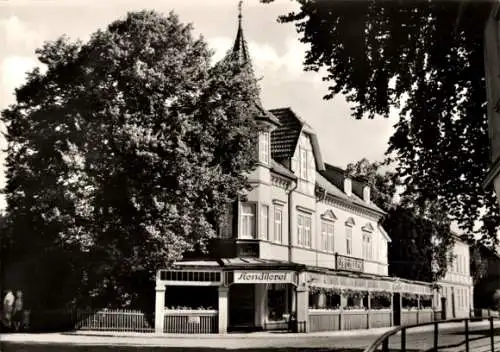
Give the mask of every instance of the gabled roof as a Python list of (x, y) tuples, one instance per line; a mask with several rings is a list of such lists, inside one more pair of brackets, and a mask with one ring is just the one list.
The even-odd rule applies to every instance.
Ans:
[(316, 167), (319, 171), (324, 169), (324, 165), (317, 136), (312, 127), (294, 113), (291, 108), (288, 107), (284, 108), (274, 109), (268, 110), (279, 119), (280, 125), (277, 129), (272, 132), (271, 137), (271, 151), (272, 157), (278, 161), (286, 159), (292, 158), (296, 149), (299, 138), (302, 131), (308, 134), (310, 138), (316, 162)]

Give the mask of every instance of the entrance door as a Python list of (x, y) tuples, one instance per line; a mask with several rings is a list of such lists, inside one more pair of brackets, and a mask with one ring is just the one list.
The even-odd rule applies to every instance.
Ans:
[(400, 293), (394, 293), (393, 298), (393, 326), (397, 326), (401, 325), (401, 297)]
[(230, 286), (229, 293), (229, 327), (232, 331), (237, 330), (252, 330), (255, 326), (254, 322), (255, 318), (255, 284), (234, 284)]
[(444, 320), (447, 318), (447, 301), (445, 297), (441, 297), (441, 319)]

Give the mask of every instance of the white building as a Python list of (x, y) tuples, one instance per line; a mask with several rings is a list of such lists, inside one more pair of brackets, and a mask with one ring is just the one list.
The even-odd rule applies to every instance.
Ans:
[[(389, 326), (399, 323), (402, 319), (401, 298), (403, 294), (414, 294), (432, 299), (431, 284), (409, 282), (388, 277), (387, 249), (390, 238), (378, 223), (385, 213), (370, 200), (370, 188), (344, 176), (344, 171), (324, 162), (315, 131), (290, 108), (262, 110), (262, 116), (257, 116), (265, 130), (259, 136), (258, 166), (249, 177), (253, 189), (229, 207), (226, 219), (220, 230), (220, 237), (214, 244), (209, 259), (179, 262), (174, 270), (159, 271), (157, 279), (156, 314), (156, 331), (178, 332), (180, 327), (171, 322), (190, 321), (197, 326), (210, 326), (218, 332), (240, 329), (274, 329), (286, 326), (291, 316), (295, 317), (301, 330), (310, 331), (350, 329)], [(240, 21), (231, 57), (243, 64), (250, 63), (250, 56), (244, 39)], [(179, 310), (191, 296), (196, 298), (197, 306), (203, 301), (211, 308), (205, 311)], [(406, 313), (414, 314), (416, 321), (431, 321), (432, 309)], [(182, 320), (186, 315), (191, 318)]]
[(470, 248), (468, 244), (456, 237), (456, 241), (451, 250), (450, 254), (454, 261), (449, 266), (444, 278), (438, 282), (440, 289), (439, 301), (437, 301), (438, 307), (442, 312), (442, 317), (445, 319), (469, 317), (473, 309), (473, 297), (474, 292), (473, 287), (473, 280), (470, 271)]

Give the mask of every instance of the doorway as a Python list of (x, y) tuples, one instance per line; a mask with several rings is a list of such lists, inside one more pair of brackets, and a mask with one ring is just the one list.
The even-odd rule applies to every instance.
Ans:
[(441, 319), (444, 320), (447, 318), (447, 301), (446, 297), (441, 297)]
[(234, 284), (230, 286), (229, 293), (229, 325), (228, 330), (233, 331), (250, 331), (255, 329), (255, 284)]
[(393, 326), (397, 326), (401, 325), (401, 294), (395, 292), (393, 295)]

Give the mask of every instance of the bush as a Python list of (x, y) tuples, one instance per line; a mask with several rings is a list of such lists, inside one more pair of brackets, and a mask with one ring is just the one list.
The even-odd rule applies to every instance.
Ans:
[(500, 289), (497, 289), (494, 293), (492, 297), (492, 308), (498, 310), (500, 310)]

